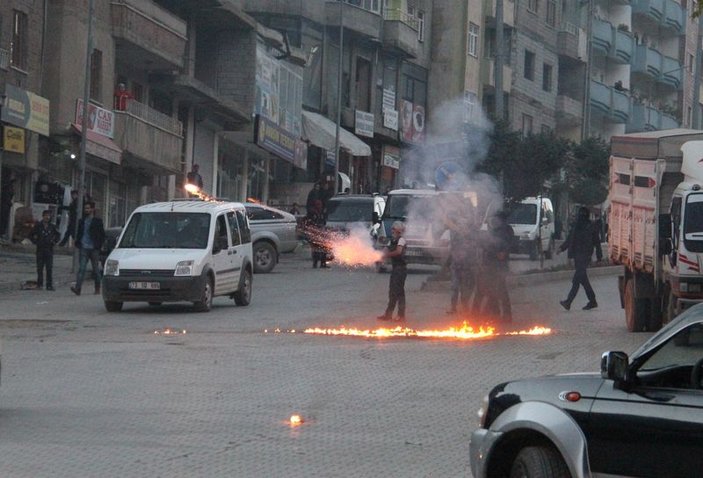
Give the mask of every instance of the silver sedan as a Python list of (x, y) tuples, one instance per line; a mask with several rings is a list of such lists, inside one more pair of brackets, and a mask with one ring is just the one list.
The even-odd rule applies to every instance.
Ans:
[(296, 234), (296, 218), (293, 214), (268, 206), (256, 203), (247, 203), (245, 206), (251, 229), (253, 250), (254, 271), (258, 273), (267, 273), (272, 271), (277, 263), (279, 254), (294, 251), (299, 244)]

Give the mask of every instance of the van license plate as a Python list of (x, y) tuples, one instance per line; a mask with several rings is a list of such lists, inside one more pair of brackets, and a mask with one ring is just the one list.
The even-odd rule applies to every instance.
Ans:
[(130, 282), (129, 285), (129, 289), (148, 290), (156, 290), (160, 289), (160, 283), (158, 282)]

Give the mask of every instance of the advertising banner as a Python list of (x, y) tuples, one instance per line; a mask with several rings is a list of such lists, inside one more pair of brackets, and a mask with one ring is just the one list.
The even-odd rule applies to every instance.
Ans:
[(374, 135), (374, 114), (360, 110), (355, 110), (355, 133), (360, 136), (373, 137)]
[(289, 132), (283, 129), (271, 121), (258, 114), (256, 118), (255, 139), (255, 143), (264, 149), (292, 163), (297, 167), (305, 169), (307, 166), (307, 144)]
[(399, 169), (400, 163), (400, 150), (398, 147), (389, 145), (383, 145), (383, 161), (382, 165), (394, 169)]
[(21, 154), (25, 154), (25, 130), (21, 128), (17, 128), (6, 126), (5, 125), (3, 135), (3, 146), (5, 151)]
[(50, 105), (49, 100), (35, 94), (9, 84), (5, 84), (5, 103), (0, 117), (4, 122), (33, 131), (44, 136), (49, 136), (49, 113)]
[[(89, 102), (88, 109), (88, 115), (89, 119), (88, 124), (88, 130), (109, 138), (114, 138), (114, 112), (97, 106)], [(79, 98), (76, 103), (75, 124), (82, 126), (83, 104), (83, 100)]]

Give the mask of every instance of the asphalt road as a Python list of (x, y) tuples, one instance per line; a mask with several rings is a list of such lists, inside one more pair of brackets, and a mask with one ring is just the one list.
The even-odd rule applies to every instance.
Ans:
[[(598, 370), (600, 353), (608, 349), (631, 351), (650, 335), (627, 333), (613, 275), (593, 278), (600, 308), (586, 312), (579, 309), (586, 301), (582, 291), (570, 312), (563, 311), (557, 302), (566, 295), (569, 281), (546, 282), (537, 275), (530, 285), (511, 289), (515, 320), (513, 331), (539, 325), (552, 327), (552, 335), (540, 337), (506, 336), (470, 341), (407, 338), (379, 339), (317, 336), (301, 333), (306, 326), (375, 328), (386, 301), (388, 275), (362, 269), (313, 269), (297, 255), (286, 256), (272, 274), (255, 276), (253, 303), (247, 308), (236, 307), (230, 299), (218, 298), (211, 313), (194, 313), (186, 303), (152, 308), (144, 304), (126, 304), (123, 313), (107, 314), (98, 295), (73, 296), (69, 291), (12, 291), (0, 295), (0, 332), (3, 346), (0, 403), (0, 477), (469, 477), (468, 438), (477, 421), (475, 414), (482, 396), (495, 384), (513, 378), (538, 374)], [(479, 318), (447, 316), (448, 291), (420, 291), (431, 269), (414, 268), (407, 279), (409, 328), (440, 329), (460, 325), (463, 319), (478, 327)], [(287, 419), (296, 412), (303, 417), (303, 425), (292, 428)], [(156, 334), (168, 328), (187, 333), (174, 335)]]

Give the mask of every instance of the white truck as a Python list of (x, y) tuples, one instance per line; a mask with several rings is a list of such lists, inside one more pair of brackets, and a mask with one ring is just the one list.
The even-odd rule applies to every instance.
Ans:
[(628, 330), (633, 332), (657, 330), (686, 308), (703, 301), (703, 276), (701, 272), (703, 259), (703, 130), (674, 129), (617, 136), (611, 138), (610, 178), (609, 251), (611, 262), (624, 265), (624, 272), (618, 282), (622, 307), (624, 308)]

